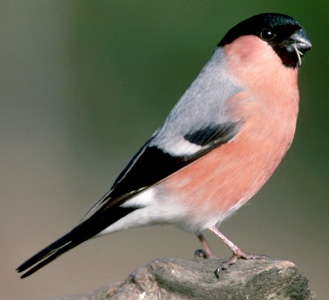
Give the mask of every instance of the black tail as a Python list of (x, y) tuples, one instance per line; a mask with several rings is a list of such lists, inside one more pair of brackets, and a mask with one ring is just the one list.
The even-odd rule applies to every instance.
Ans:
[(135, 209), (133, 208), (112, 207), (110, 216), (107, 211), (103, 211), (101, 215), (97, 213), (76, 227), (71, 231), (33, 256), (18, 267), (16, 272), (23, 272), (30, 268), (32, 268), (22, 275), (21, 279), (31, 275), (44, 266), (51, 262), (64, 253), (75, 247), (94, 236), (109, 226)]

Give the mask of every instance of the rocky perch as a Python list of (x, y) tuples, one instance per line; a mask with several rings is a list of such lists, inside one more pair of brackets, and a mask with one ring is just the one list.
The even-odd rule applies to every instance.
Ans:
[(214, 275), (214, 271), (222, 261), (218, 259), (207, 259), (187, 260), (175, 258), (160, 258), (136, 270), (125, 280), (85, 294), (57, 298), (56, 300), (123, 300), (131, 299), (144, 300), (166, 299), (179, 300), (193, 299), (218, 300), (259, 300), (307, 300), (316, 299), (315, 294), (311, 292), (308, 286), (308, 279), (298, 271), (297, 267), (292, 262), (273, 260), (239, 260), (226, 271), (221, 271), (218, 278)]

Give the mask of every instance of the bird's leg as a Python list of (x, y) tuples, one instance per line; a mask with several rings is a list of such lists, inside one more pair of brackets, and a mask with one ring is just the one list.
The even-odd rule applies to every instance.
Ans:
[(196, 257), (200, 257), (207, 258), (211, 257), (212, 258), (216, 258), (216, 257), (214, 253), (211, 249), (209, 245), (206, 241), (203, 235), (202, 234), (198, 235), (196, 235), (203, 246), (205, 250), (206, 251), (201, 250), (197, 250), (194, 255)]
[(233, 264), (239, 259), (247, 259), (245, 260), (252, 259), (269, 259), (269, 257), (264, 255), (255, 255), (247, 254), (224, 235), (215, 227), (212, 227), (208, 229), (217, 236), (232, 250), (233, 254), (231, 258), (224, 262), (216, 269), (215, 274), (218, 279), (219, 275), (220, 270), (225, 270), (229, 267), (228, 266)]

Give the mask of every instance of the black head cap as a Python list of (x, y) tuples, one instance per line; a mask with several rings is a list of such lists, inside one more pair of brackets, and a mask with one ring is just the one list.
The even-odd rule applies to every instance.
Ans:
[(305, 32), (304, 28), (293, 18), (286, 15), (274, 13), (266, 13), (264, 14), (256, 15), (238, 24), (229, 31), (220, 42), (217, 46), (223, 46), (232, 42), (237, 38), (243, 35), (254, 35), (266, 42), (272, 47), (280, 58), (285, 66), (295, 68), (296, 66), (301, 64), (301, 56), (312, 47), (311, 43)]

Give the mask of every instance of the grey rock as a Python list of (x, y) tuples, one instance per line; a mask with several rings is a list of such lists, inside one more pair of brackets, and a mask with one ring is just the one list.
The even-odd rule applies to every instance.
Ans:
[(217, 259), (187, 260), (175, 258), (160, 258), (136, 270), (124, 281), (104, 287), (86, 294), (59, 298), (55, 300), (125, 300), (129, 299), (144, 300), (181, 300), (192, 299), (203, 300), (309, 300), (317, 299), (315, 294), (311, 292), (308, 286), (308, 279), (300, 273), (294, 264), (288, 261), (266, 260), (239, 260), (227, 270), (221, 272), (218, 279), (213, 273), (222, 261)]

